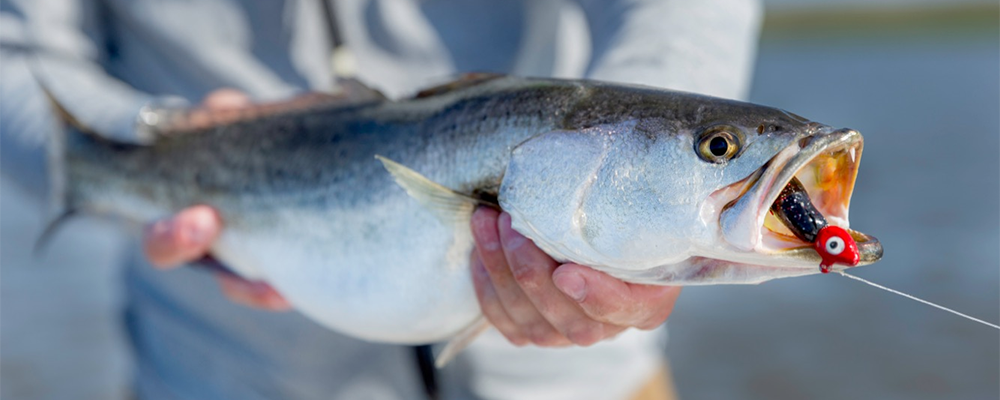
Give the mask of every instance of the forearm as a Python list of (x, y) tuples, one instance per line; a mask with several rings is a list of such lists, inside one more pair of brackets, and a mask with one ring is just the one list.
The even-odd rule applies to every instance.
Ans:
[(757, 0), (580, 0), (589, 24), (593, 45), (592, 60), (587, 71), (587, 78), (649, 85), (731, 98), (745, 98), (748, 93), (763, 9)]
[[(138, 110), (155, 97), (139, 91), (108, 74), (104, 68), (108, 38), (104, 35), (100, 2), (87, 0), (8, 0), (9, 5), (3, 13), (4, 29), (0, 30), (0, 51), (4, 52), (0, 62), (11, 65), (13, 71), (31, 70), (26, 76), (16, 76), (17, 80), (7, 80), (13, 87), (4, 91), (4, 95), (17, 96), (39, 95), (35, 86), (40, 81), (77, 120), (97, 133), (117, 141), (135, 142), (134, 125)], [(13, 101), (19, 97), (10, 97)]]
[(0, 15), (3, 27), (0, 31), (0, 74), (4, 83), (0, 88), (0, 136), (3, 174), (36, 194), (42, 194), (46, 185), (44, 148), (49, 136), (61, 128), (54, 120), (49, 104), (38, 83), (43, 84), (76, 119), (97, 133), (116, 141), (136, 142), (135, 121), (139, 110), (154, 97), (135, 90), (106, 73), (100, 62), (104, 54), (97, 44), (104, 41), (96, 31), (97, 12), (90, 1), (8, 1)]

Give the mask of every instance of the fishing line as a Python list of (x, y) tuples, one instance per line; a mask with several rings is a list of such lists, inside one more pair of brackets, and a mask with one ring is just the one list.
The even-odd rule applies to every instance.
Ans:
[(917, 301), (934, 307), (954, 314), (959, 316), (991, 327), (1000, 330), (1000, 326), (976, 318), (936, 304), (913, 296), (899, 291), (882, 286), (859, 277), (847, 274), (842, 271), (836, 271), (841, 275), (848, 278), (859, 281), (880, 289)]

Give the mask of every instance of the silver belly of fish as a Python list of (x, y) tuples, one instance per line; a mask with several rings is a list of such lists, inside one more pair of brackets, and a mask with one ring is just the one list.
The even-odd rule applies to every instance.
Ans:
[(480, 313), (471, 282), (468, 258), (473, 245), (468, 226), (445, 226), (400, 191), (401, 196), (393, 196), (382, 201), (346, 210), (289, 210), (253, 218), (244, 217), (240, 228), (226, 230), (212, 250), (216, 256), (243, 276), (268, 282), (302, 313), (328, 327), (352, 336), (383, 342), (428, 343), (446, 339), (471, 323)]

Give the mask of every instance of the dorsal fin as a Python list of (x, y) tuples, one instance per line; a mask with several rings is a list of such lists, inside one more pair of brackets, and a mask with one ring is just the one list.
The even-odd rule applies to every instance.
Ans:
[(342, 78), (337, 81), (339, 91), (334, 95), (339, 98), (343, 97), (346, 102), (351, 103), (360, 103), (384, 101), (388, 99), (378, 90), (370, 87), (358, 80), (353, 78)]
[(420, 99), (445, 94), (453, 91), (478, 85), (504, 76), (503, 74), (487, 73), (467, 73), (462, 75), (457, 79), (453, 81), (429, 88), (422, 90), (416, 94), (415, 98)]

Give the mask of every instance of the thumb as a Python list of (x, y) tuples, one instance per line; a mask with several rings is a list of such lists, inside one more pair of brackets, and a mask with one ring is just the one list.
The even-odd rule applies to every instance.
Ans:
[(201, 258), (208, 252), (212, 244), (220, 234), (222, 225), (221, 220), (216, 211), (208, 206), (201, 205), (188, 208), (170, 218), (159, 221), (146, 227), (143, 240), (143, 246), (148, 259), (155, 265), (161, 267), (169, 267)]

